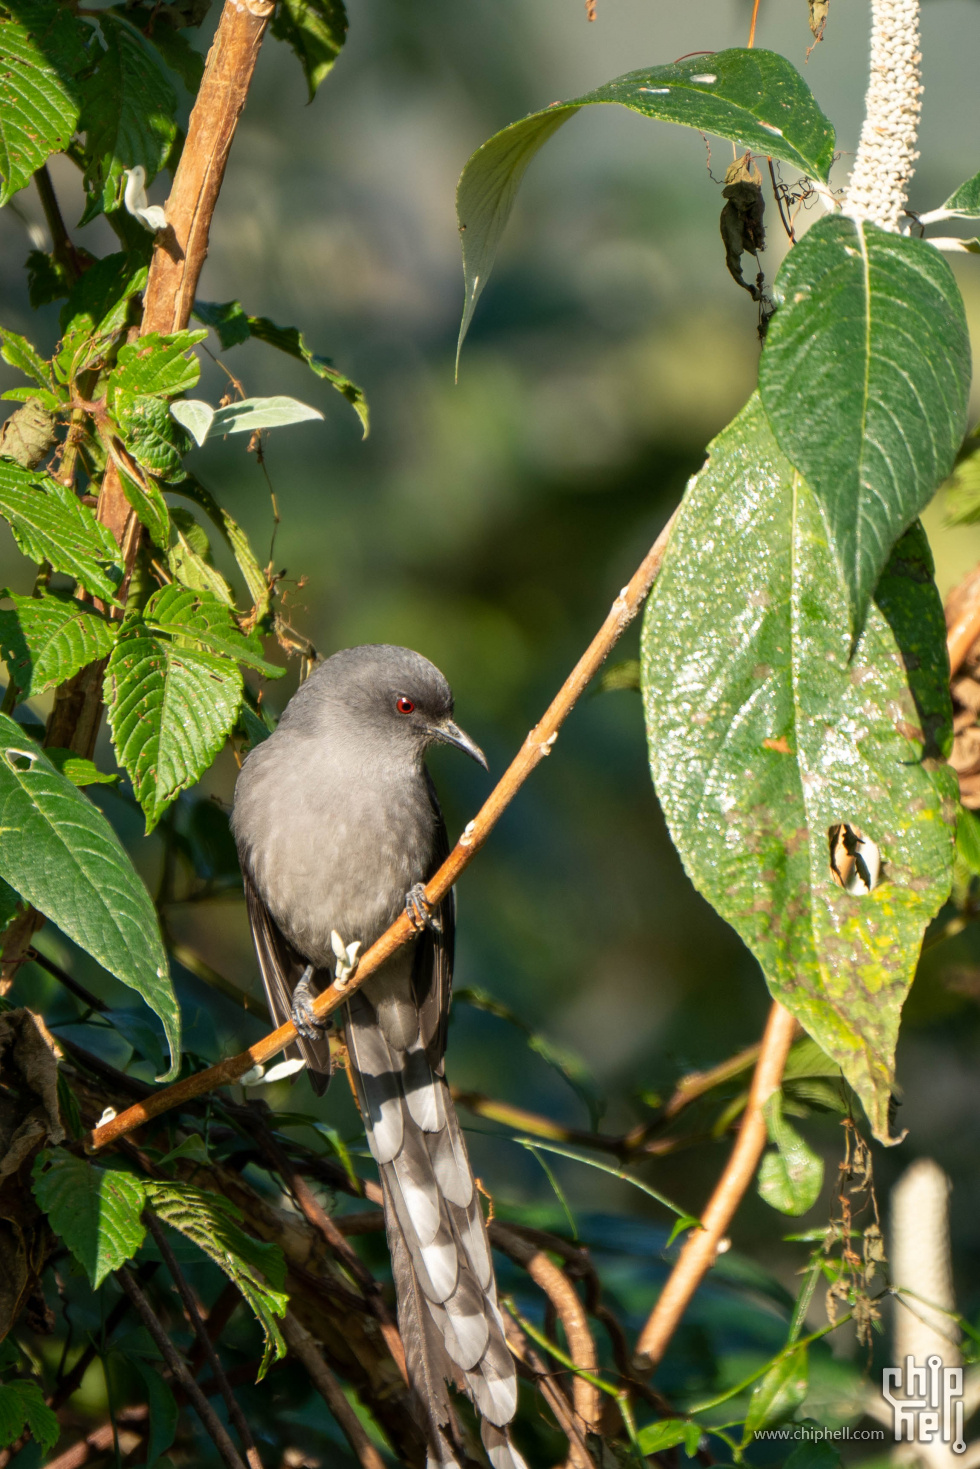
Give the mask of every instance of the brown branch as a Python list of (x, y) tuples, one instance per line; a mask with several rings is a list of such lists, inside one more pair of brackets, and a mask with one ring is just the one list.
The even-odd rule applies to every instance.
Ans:
[(975, 642), (980, 638), (980, 566), (978, 566), (956, 587), (947, 599), (945, 610), (947, 629), (947, 644), (950, 666), (950, 676), (955, 675)]
[(79, 252), (69, 236), (53, 186), (48, 167), (45, 163), (33, 175), (34, 181), (52, 240), (52, 254), (56, 262), (63, 266), (74, 281), (78, 280), (91, 261), (91, 257), (86, 258), (84, 252)]
[(385, 1469), (384, 1460), (371, 1442), (364, 1428), (347, 1399), (338, 1381), (325, 1362), (312, 1337), (291, 1312), (287, 1312), (282, 1324), (284, 1336), (290, 1349), (303, 1365), (314, 1386), (323, 1398), (363, 1469)]
[(506, 1332), (507, 1343), (515, 1358), (551, 1410), (559, 1427), (568, 1440), (569, 1452), (568, 1464), (573, 1469), (597, 1469), (588, 1451), (584, 1433), (565, 1395), (544, 1362), (530, 1345), (526, 1336), (518, 1323), (511, 1317), (507, 1319)]
[(177, 1289), (198, 1342), (211, 1368), (216, 1385), (225, 1403), (229, 1417), (237, 1432), (250, 1469), (263, 1469), (262, 1462), (244, 1414), (230, 1387), (218, 1354), (207, 1331), (194, 1295), (181, 1269), (160, 1222), (153, 1210), (148, 1206), (143, 1213), (143, 1217)]
[[(560, 727), (623, 631), (635, 618), (661, 566), (673, 521), (672, 516), (626, 587), (619, 593), (600, 629), (540, 721), (525, 740), (517, 756), (441, 867), (424, 889), (429, 905), (437, 905), (487, 839), (493, 827), (537, 764), (551, 752)], [(236, 1081), (256, 1064), (265, 1064), (296, 1037), (295, 1026), (288, 1022), (247, 1050), (154, 1094), (144, 1102), (130, 1108), (92, 1133), (90, 1144), (96, 1151), (169, 1109), (216, 1088)], [(353, 976), (343, 984), (333, 983), (317, 997), (313, 1009), (320, 1023), (348, 1000), (351, 994), (417, 932), (405, 913), (364, 954)]]
[(754, 0), (754, 4), (750, 23), (750, 27), (747, 42), (747, 49), (754, 48), (756, 29), (760, 5), (760, 0)]
[(766, 1143), (767, 1129), (762, 1107), (780, 1086), (788, 1054), (797, 1030), (797, 1021), (780, 1003), (774, 1001), (765, 1030), (744, 1116), (731, 1156), (702, 1217), (702, 1227), (691, 1233), (636, 1344), (638, 1367), (650, 1372), (660, 1361), (700, 1281), (715, 1260), (719, 1243), (752, 1179)]
[[(565, 1332), (569, 1355), (577, 1368), (594, 1375), (598, 1370), (598, 1357), (584, 1308), (571, 1282), (543, 1251), (501, 1222), (493, 1221), (488, 1228), (492, 1243), (524, 1268), (554, 1306)], [(572, 1393), (575, 1411), (586, 1431), (597, 1432), (599, 1419), (599, 1389), (583, 1376), (576, 1375), (573, 1380)]]
[[(113, 1449), (115, 1436), (113, 1421), (107, 1420), (55, 1458), (47, 1461), (47, 1469), (79, 1469), (95, 1457), (100, 1457)], [(123, 1458), (129, 1458), (143, 1441), (143, 1436), (149, 1417), (149, 1407), (145, 1404), (119, 1410), (116, 1414), (116, 1421), (120, 1428), (118, 1439), (120, 1453)], [(140, 1425), (139, 1429), (127, 1431), (127, 1424)]]
[(175, 1380), (183, 1389), (228, 1469), (247, 1469), (226, 1430), (198, 1385), (192, 1377), (166, 1331), (152, 1309), (148, 1300), (128, 1270), (123, 1267), (116, 1272), (116, 1277), (159, 1349)]

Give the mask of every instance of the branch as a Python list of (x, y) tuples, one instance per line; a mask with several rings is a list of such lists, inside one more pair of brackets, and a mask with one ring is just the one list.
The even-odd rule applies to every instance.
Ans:
[(242, 1445), (249, 1469), (264, 1469), (252, 1435), (241, 1408), (230, 1387), (219, 1357), (206, 1328), (193, 1293), (181, 1269), (160, 1222), (153, 1210), (149, 1206), (144, 1210), (143, 1217), (177, 1289), (198, 1342), (212, 1370), (214, 1379)]
[(506, 1331), (507, 1344), (517, 1361), (551, 1410), (559, 1427), (568, 1440), (570, 1469), (597, 1469), (588, 1451), (582, 1427), (573, 1413), (567, 1399), (553, 1378), (546, 1365), (529, 1344), (523, 1331), (512, 1315), (507, 1318)]
[[(491, 830), (537, 764), (552, 751), (559, 728), (624, 630), (634, 620), (660, 569), (675, 516), (671, 517), (627, 586), (622, 589), (600, 629), (536, 727), (531, 731), (514, 760), (473, 821), (469, 822), (452, 852), (425, 888), (426, 901), (434, 908), (443, 898), (489, 836)], [(244, 1052), (170, 1086), (94, 1130), (88, 1142), (96, 1151), (164, 1112), (217, 1087), (235, 1082), (255, 1065), (266, 1063), (296, 1037), (295, 1026), (288, 1022)], [(417, 932), (405, 913), (366, 951), (353, 975), (344, 984), (332, 983), (316, 999), (312, 1010), (320, 1023), (348, 1000), (351, 994)]]
[(246, 1469), (228, 1434), (198, 1385), (192, 1377), (166, 1331), (153, 1311), (146, 1297), (126, 1267), (115, 1272), (117, 1279), (161, 1352), (175, 1380), (184, 1390), (228, 1469)]
[(284, 1336), (290, 1349), (302, 1364), (348, 1441), (362, 1469), (386, 1469), (383, 1459), (371, 1442), (364, 1428), (347, 1399), (338, 1381), (323, 1359), (312, 1337), (291, 1312), (287, 1312), (282, 1324)]
[(767, 1132), (763, 1105), (780, 1086), (786, 1060), (798, 1027), (795, 1018), (777, 1002), (771, 1008), (739, 1134), (727, 1165), (703, 1215), (701, 1227), (690, 1234), (637, 1343), (637, 1363), (648, 1372), (659, 1363), (697, 1287), (716, 1258), (718, 1246), (753, 1177), (766, 1142)]
[[(523, 1267), (552, 1303), (564, 1328), (569, 1354), (576, 1367), (591, 1374), (598, 1372), (598, 1358), (584, 1308), (572, 1284), (544, 1252), (499, 1221), (494, 1221), (489, 1228), (494, 1245)], [(583, 1376), (576, 1375), (573, 1380), (572, 1389), (575, 1412), (586, 1431), (597, 1432), (600, 1408), (598, 1388)]]
[(946, 601), (945, 612), (947, 631), (947, 643), (951, 678), (955, 675), (980, 635), (980, 566), (976, 566), (950, 594)]

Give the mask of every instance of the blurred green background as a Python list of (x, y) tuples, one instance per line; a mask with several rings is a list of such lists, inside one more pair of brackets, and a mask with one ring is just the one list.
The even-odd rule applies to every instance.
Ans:
[[(457, 717), (486, 750), (497, 777), (594, 631), (676, 503), (707, 442), (741, 406), (755, 382), (757, 309), (726, 273), (717, 222), (722, 200), (695, 132), (591, 108), (553, 140), (531, 168), (453, 383), (461, 295), (454, 183), (470, 152), (499, 126), (630, 69), (745, 43), (748, 0), (602, 0), (590, 26), (580, 0), (352, 0), (349, 44), (312, 107), (293, 54), (269, 38), (231, 158), (199, 294), (298, 327), (367, 391), (373, 430), (365, 442), (353, 412), (298, 364), (252, 342), (219, 356), (249, 394), (290, 393), (321, 408), (326, 421), (273, 432), (266, 440), (266, 476), (239, 437), (195, 452), (195, 470), (250, 533), (263, 560), (273, 539), (272, 485), (281, 519), (273, 546), (292, 622), (322, 652), (369, 640), (405, 643), (431, 657), (448, 675), (457, 695)], [(648, 778), (640, 701), (635, 692), (587, 696), (461, 883), (457, 986), (486, 989), (555, 1045), (580, 1055), (607, 1103), (603, 1127), (616, 1132), (649, 1114), (640, 1094), (668, 1092), (679, 1074), (712, 1064), (758, 1038), (769, 1003), (756, 962), (692, 889), (671, 846)], [(889, 1186), (916, 1155), (936, 1157), (953, 1179), (952, 1218), (959, 1308), (980, 1312), (980, 939), (969, 930), (929, 951), (907, 1009), (898, 1060), (906, 1141), (893, 1151), (874, 1149), (883, 1203)], [(968, 0), (931, 0), (925, 5), (922, 152), (910, 202), (934, 208), (978, 166), (980, 7)], [(241, 895), (215, 810), (231, 802), (236, 763), (226, 750), (201, 790), (182, 798), (175, 817), (202, 870), (210, 862), (225, 895), (207, 902), (177, 902), (167, 910), (172, 934), (235, 983), (259, 991)], [(450, 1080), (587, 1127), (589, 1113), (575, 1094), (509, 1024), (457, 1004), (450, 1040)], [(846, 177), (866, 87), (868, 6), (833, 0), (825, 42), (812, 53), (804, 75), (832, 120)], [(722, 1304), (694, 1310), (664, 1379), (681, 1393), (779, 1342), (783, 1316), (757, 1303), (756, 1315)], [(824, 1196), (799, 1227), (749, 1196), (731, 1231), (737, 1254), (772, 1271), (794, 1293), (805, 1248), (780, 1242), (825, 1220), (843, 1140), (836, 1116), (802, 1125), (829, 1162)], [(504, 1132), (465, 1114), (476, 1168), (501, 1206), (535, 1206), (561, 1221), (551, 1185), (534, 1159)], [(57, 307), (30, 312), (18, 267), (42, 218), (31, 192), (1, 216), (3, 321), (48, 348), (57, 336)], [(574, 1162), (551, 1159), (572, 1211), (669, 1223), (640, 1193)], [(262, 1030), (179, 970), (190, 1048), (211, 1059)], [(728, 1151), (726, 1141), (641, 1166), (642, 1176), (697, 1213)], [(805, 0), (762, 0), (757, 44), (781, 51), (802, 69), (810, 37)], [(637, 1325), (652, 1301), (651, 1237), (620, 1239), (624, 1253), (609, 1258), (620, 1302)], [(432, 765), (455, 834), (490, 789), (476, 768), (443, 750)], [(980, 531), (947, 530), (941, 504), (927, 518), (943, 592), (980, 557)], [(162, 842), (144, 839), (134, 810), (112, 792), (97, 797), (125, 835), (151, 887), (160, 880)], [(825, 1415), (849, 1411), (848, 1364), (865, 1365), (852, 1337), (840, 1332), (825, 1356)], [(345, 1084), (316, 1104), (305, 1080), (268, 1098), (330, 1119), (349, 1138), (358, 1131)], [(34, 969), (23, 970), (16, 994), (66, 1021), (72, 1004)], [(973, 328), (980, 326), (980, 262), (954, 260)], [(80, 184), (65, 161), (52, 166), (70, 224), (81, 212)], [(26, 591), (25, 568), (4, 531), (0, 581)], [(764, 264), (770, 282), (785, 247), (771, 201)], [(205, 358), (201, 395), (216, 401), (227, 385), (224, 368)], [(98, 254), (113, 247), (104, 220), (75, 235)], [(127, 1002), (76, 955), (75, 969), (103, 994)], [(717, 181), (730, 160), (727, 144), (711, 142), (710, 169)], [(268, 687), (269, 704), (280, 709), (298, 676)], [(634, 629), (616, 658), (636, 655)]]

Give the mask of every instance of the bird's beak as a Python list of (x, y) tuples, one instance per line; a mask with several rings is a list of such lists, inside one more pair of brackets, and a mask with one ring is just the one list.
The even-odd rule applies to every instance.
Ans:
[(450, 744), (467, 754), (488, 771), (489, 767), (484, 753), (472, 738), (463, 731), (454, 721), (447, 719), (430, 726), (431, 735), (436, 741)]

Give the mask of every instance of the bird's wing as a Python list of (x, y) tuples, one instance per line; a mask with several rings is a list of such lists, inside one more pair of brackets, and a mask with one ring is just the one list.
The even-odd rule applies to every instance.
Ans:
[[(280, 931), (245, 869), (243, 876), (247, 908), (256, 953), (273, 1022), (278, 1027), (292, 1018), (292, 998), (293, 992), (306, 967), (305, 962)], [(329, 1081), (331, 1065), (328, 1034), (324, 1033), (323, 1038), (312, 1041), (300, 1037), (284, 1051), (287, 1057), (300, 1057), (306, 1061), (312, 1086), (318, 1095), (324, 1094)]]
[[(432, 1068), (440, 1072), (446, 1047), (453, 975), (456, 911), (455, 889), (445, 896), (435, 913), (441, 924), (441, 933), (426, 929), (417, 942), (412, 975), (413, 990), (419, 1012), (420, 1039)], [(431, 878), (449, 854), (450, 849), (447, 830), (433, 783), (426, 770), (427, 791), (436, 816), (436, 828), (432, 863), (426, 879)]]

